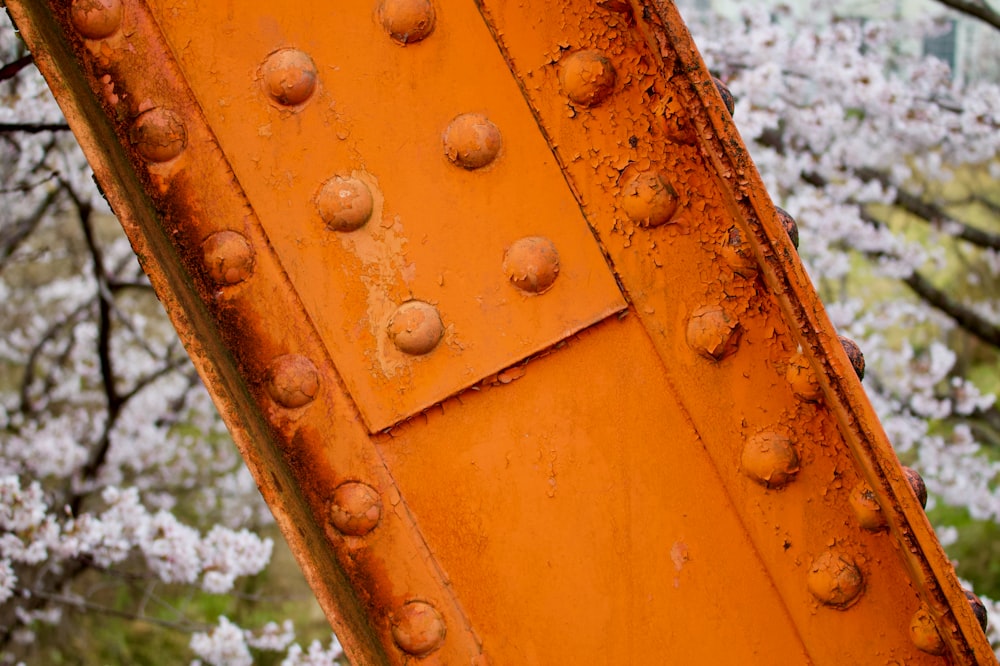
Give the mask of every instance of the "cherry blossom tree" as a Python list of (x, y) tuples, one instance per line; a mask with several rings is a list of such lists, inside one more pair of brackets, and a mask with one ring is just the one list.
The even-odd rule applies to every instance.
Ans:
[[(730, 19), (689, 6), (683, 14), (707, 62), (736, 98), (734, 118), (774, 200), (796, 218), (801, 236), (800, 254), (837, 328), (860, 344), (867, 358), (865, 388), (900, 456), (920, 471), (939, 506), (957, 507), (973, 521), (999, 522), (1000, 414), (995, 403), (996, 369), (1000, 360), (1000, 186), (1000, 85), (950, 68), (940, 60), (922, 55), (923, 40), (942, 34), (956, 19), (985, 33), (969, 57), (977, 64), (1000, 61), (996, 41), (1000, 15), (982, 0), (944, 0), (914, 19), (849, 15), (840, 3), (812, 3), (799, 11), (780, 3), (747, 3)], [(939, 524), (941, 540), (950, 545), (960, 536), (954, 525)], [(991, 592), (1000, 591), (999, 580), (982, 581)], [(972, 73), (997, 73), (987, 67), (974, 67)], [(1000, 607), (992, 603), (992, 617), (1000, 619)], [(979, 367), (981, 382), (971, 380)]]
[[(331, 664), (341, 655), (337, 641), (300, 648), (291, 623), (277, 619), (249, 631), (224, 617), (194, 618), (179, 610), (168, 620), (149, 609), (167, 603), (159, 590), (181, 586), (223, 596), (268, 565), (273, 543), (258, 535), (270, 517), (120, 231), (116, 229), (64, 120), (11, 27), (0, 29), (0, 299), (4, 304), (0, 356), (0, 661), (38, 660), (34, 634), (72, 626), (83, 615), (121, 614), (189, 635), (191, 652), (203, 664), (249, 664), (266, 653), (288, 664)], [(939, 507), (957, 507), (975, 522), (1000, 523), (1000, 492), (997, 488), (1000, 416), (991, 392), (1000, 350), (1000, 171), (996, 84), (958, 73), (921, 54), (921, 37), (939, 34), (943, 25), (930, 13), (916, 21), (850, 17), (822, 3), (805, 12), (754, 2), (733, 18), (682, 6), (695, 39), (711, 67), (737, 97), (735, 119), (772, 195), (799, 223), (802, 257), (840, 331), (858, 341), (867, 356), (866, 389), (901, 457), (921, 471)], [(940, 0), (988, 29), (1000, 30), (999, 15), (980, 0)], [(106, 588), (127, 589), (134, 604), (124, 609), (103, 602)], [(946, 544), (960, 537), (962, 527), (943, 521), (938, 530)], [(996, 58), (991, 40), (983, 40), (981, 59)]]

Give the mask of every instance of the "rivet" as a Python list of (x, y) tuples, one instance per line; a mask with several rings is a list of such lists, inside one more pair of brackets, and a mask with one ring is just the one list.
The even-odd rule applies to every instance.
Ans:
[(626, 173), (623, 179), (621, 191), (621, 205), (628, 217), (637, 224), (644, 227), (657, 227), (669, 221), (677, 209), (678, 197), (673, 187), (657, 171), (633, 171)]
[(562, 88), (571, 101), (579, 105), (589, 107), (598, 104), (610, 95), (615, 86), (616, 74), (611, 62), (602, 54), (594, 50), (582, 50), (570, 54), (562, 61), (560, 75)]
[(393, 40), (404, 45), (423, 40), (433, 32), (435, 24), (435, 10), (430, 0), (382, 0), (378, 12), (383, 27)]
[(798, 250), (799, 244), (799, 234), (797, 224), (794, 218), (786, 211), (779, 207), (775, 207), (777, 215), (777, 218), (788, 235), (794, 247)]
[(968, 589), (963, 590), (968, 601), (979, 624), (984, 632), (986, 631), (988, 622), (988, 613), (985, 605), (978, 596)]
[(939, 656), (945, 654), (946, 646), (927, 608), (922, 605), (913, 616), (909, 629), (911, 640), (918, 649), (929, 654)]
[(331, 231), (348, 232), (361, 228), (371, 217), (373, 210), (373, 198), (369, 187), (361, 180), (351, 177), (336, 176), (325, 182), (316, 197), (316, 206), (321, 217)]
[(734, 113), (735, 109), (735, 100), (732, 94), (728, 88), (720, 79), (713, 77), (713, 82), (720, 95), (721, 96), (725, 106), (731, 117)]
[(446, 628), (443, 618), (433, 606), (423, 601), (408, 601), (400, 609), (392, 614), (392, 634), (395, 642), (400, 649), (413, 656), (422, 657), (431, 653), (442, 645), (446, 634)]
[(903, 466), (902, 470), (911, 488), (922, 507), (926, 508), (928, 497), (928, 493), (925, 482), (917, 471), (911, 467)]
[(306, 53), (292, 48), (284, 48), (267, 55), (261, 70), (262, 83), (265, 93), (275, 102), (284, 106), (297, 106), (307, 101), (313, 94), (317, 81), (317, 72), (314, 62)]
[(807, 576), (807, 586), (815, 598), (823, 604), (840, 610), (848, 608), (859, 599), (864, 586), (864, 579), (860, 570), (848, 555), (835, 551), (827, 551), (814, 560)]
[(558, 253), (552, 241), (544, 237), (532, 236), (519, 239), (512, 244), (505, 253), (502, 265), (503, 271), (510, 281), (518, 288), (529, 293), (538, 294), (545, 292), (551, 287), (559, 274), (560, 266)]
[(720, 361), (731, 354), (737, 349), (741, 332), (739, 324), (721, 306), (706, 306), (696, 310), (689, 319), (687, 330), (687, 341), (691, 348), (706, 358)]
[(183, 151), (186, 145), (186, 132), (183, 122), (177, 114), (165, 108), (153, 108), (139, 115), (134, 122), (130, 131), (130, 139), (140, 155), (149, 162), (160, 163), (174, 159)]
[(367, 484), (352, 481), (343, 483), (334, 490), (329, 509), (330, 520), (339, 532), (351, 536), (363, 536), (370, 532), (379, 522), (381, 510), (381, 502), (378, 492)]
[(722, 257), (736, 274), (748, 279), (755, 277), (759, 270), (759, 266), (750, 246), (743, 238), (744, 234), (738, 227), (734, 226), (729, 229), (724, 238), (721, 250)]
[(865, 372), (865, 360), (862, 352), (859, 346), (852, 340), (844, 336), (837, 336), (854, 369), (859, 379), (863, 379)]
[(751, 437), (745, 442), (741, 457), (742, 470), (746, 475), (758, 483), (768, 488), (781, 488), (792, 480), (800, 469), (800, 461), (794, 445), (787, 437), (773, 432), (764, 432)]
[(887, 523), (885, 516), (874, 492), (865, 481), (861, 481), (853, 488), (849, 496), (849, 502), (862, 528), (869, 531), (878, 531), (886, 527)]
[(790, 357), (786, 371), (786, 378), (795, 394), (804, 400), (811, 402), (815, 402), (819, 400), (822, 394), (821, 388), (807, 359), (800, 352)]
[(121, 26), (123, 11), (121, 0), (74, 0), (71, 9), (71, 19), (74, 26), (81, 36), (90, 39), (104, 39), (114, 34)]
[(311, 402), (319, 392), (319, 374), (312, 361), (301, 355), (290, 354), (277, 357), (270, 365), (267, 378), (267, 389), (270, 396), (277, 404), (290, 409), (302, 407)]
[(428, 303), (416, 300), (403, 303), (393, 314), (388, 324), (388, 335), (398, 349), (406, 354), (415, 355), (427, 354), (435, 348), (443, 336), (444, 328), (437, 309)]
[(254, 265), (254, 253), (252, 247), (245, 237), (236, 232), (227, 230), (214, 233), (207, 237), (202, 244), (203, 258), (204, 264), (214, 282), (223, 285), (231, 285), (239, 283), (245, 280), (251, 275)]
[(455, 164), (469, 170), (480, 168), (492, 162), (496, 157), (501, 147), (502, 140), (499, 128), (484, 115), (475, 113), (467, 113), (455, 117), (445, 130), (443, 136), (443, 142), (446, 155)]

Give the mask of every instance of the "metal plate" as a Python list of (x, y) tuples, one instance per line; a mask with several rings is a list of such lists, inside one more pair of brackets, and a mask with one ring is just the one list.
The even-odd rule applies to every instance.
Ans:
[[(499, 51), (472, 3), (459, 3), (435, 14), (432, 38), (402, 44), (388, 37), (375, 2), (289, 2), (275, 15), (273, 2), (241, 2), (237, 12), (230, 3), (159, 0), (149, 3), (243, 189), (371, 431), (383, 429), (623, 308), (626, 304), (580, 210)], [(503, 272), (505, 253), (519, 238), (548, 238), (558, 253), (559, 275), (548, 291), (538, 295), (516, 288)], [(366, 224), (354, 232), (333, 231), (319, 214), (316, 200), (324, 183), (337, 176), (362, 180), (373, 195), (373, 213)], [(471, 113), (486, 117), (500, 131), (500, 154), (481, 168), (465, 168), (449, 160), (443, 136), (456, 116)], [(413, 299), (433, 305), (441, 319), (444, 337), (432, 352), (414, 355), (397, 350), (386, 330), (398, 307)], [(284, 48), (308, 55), (316, 70), (315, 90), (300, 104), (280, 104), (268, 95), (269, 56)]]

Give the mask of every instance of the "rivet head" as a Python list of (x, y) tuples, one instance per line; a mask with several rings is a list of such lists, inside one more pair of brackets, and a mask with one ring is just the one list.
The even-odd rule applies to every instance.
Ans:
[(588, 107), (597, 105), (609, 96), (615, 87), (616, 73), (610, 61), (597, 50), (581, 50), (573, 53), (564, 58), (561, 64), (560, 77), (563, 91), (572, 102), (578, 105)]
[(403, 303), (393, 314), (388, 324), (388, 334), (397, 349), (407, 354), (414, 355), (420, 355), (427, 354), (435, 348), (443, 337), (444, 329), (440, 316), (436, 308), (428, 303), (416, 300)]
[(512, 284), (523, 291), (534, 294), (540, 294), (546, 291), (552, 286), (559, 274), (560, 266), (558, 253), (552, 241), (543, 237), (533, 236), (517, 239), (506, 251), (502, 266), (504, 272)]
[(862, 573), (849, 555), (835, 551), (827, 551), (814, 560), (807, 576), (807, 585), (809, 590), (818, 601), (827, 606), (837, 609), (846, 609), (859, 599), (864, 586), (864, 579)]
[(903, 466), (902, 470), (907, 481), (919, 502), (922, 508), (926, 508), (928, 497), (928, 492), (924, 481), (919, 473), (911, 467)]
[(988, 623), (988, 613), (985, 605), (978, 596), (968, 589), (963, 590), (968, 601), (979, 624), (984, 632), (986, 631)]
[(759, 266), (750, 246), (744, 239), (744, 234), (737, 226), (730, 228), (724, 237), (721, 250), (722, 257), (736, 274), (748, 279), (755, 277), (759, 270)]
[(863, 480), (853, 488), (849, 496), (849, 502), (862, 528), (869, 531), (879, 531), (887, 526), (886, 518), (874, 492)]
[(728, 88), (720, 79), (713, 77), (713, 82), (721, 97), (727, 110), (731, 117), (734, 113), (735, 109), (735, 101), (734, 97)]
[(145, 160), (155, 163), (167, 162), (177, 157), (186, 147), (186, 132), (184, 124), (177, 114), (165, 108), (153, 108), (138, 116), (130, 129), (130, 139), (137, 151)]
[(74, 26), (80, 35), (88, 39), (104, 39), (114, 34), (121, 26), (123, 11), (121, 0), (73, 0), (71, 11), (71, 19)]
[(776, 207), (777, 218), (788, 235), (794, 247), (798, 250), (799, 244), (799, 234), (797, 224), (793, 217), (786, 211), (780, 207)]
[(501, 147), (502, 140), (499, 128), (484, 115), (475, 113), (468, 113), (457, 116), (447, 127), (443, 135), (443, 142), (446, 155), (455, 164), (469, 170), (478, 169), (492, 162), (496, 157)]
[(865, 371), (865, 360), (862, 352), (859, 346), (852, 340), (844, 336), (837, 336), (853, 367), (858, 378), (863, 380)]
[(311, 360), (301, 355), (290, 354), (277, 357), (270, 365), (267, 375), (267, 390), (272, 399), (280, 406), (291, 409), (302, 407), (314, 400), (319, 390), (319, 373)]
[(446, 631), (444, 620), (434, 607), (424, 601), (409, 601), (398, 610), (392, 614), (392, 634), (395, 642), (400, 649), (413, 656), (420, 657), (426, 656), (440, 647), (444, 642)]
[(792, 481), (800, 469), (800, 461), (794, 444), (785, 436), (771, 432), (763, 432), (746, 440), (741, 457), (741, 466), (744, 473), (751, 479), (768, 488), (780, 488)]
[(814, 403), (820, 399), (822, 392), (811, 366), (803, 354), (799, 353), (790, 357), (786, 370), (786, 378), (795, 394), (802, 399)]
[(678, 204), (678, 196), (673, 187), (657, 171), (632, 171), (625, 174), (621, 189), (621, 206), (629, 219), (643, 227), (657, 227), (669, 221), (676, 211)]
[(690, 347), (702, 356), (716, 361), (720, 361), (733, 353), (738, 347), (741, 330), (739, 323), (720, 306), (705, 306), (694, 311), (689, 319), (686, 338)]
[(381, 502), (378, 492), (369, 485), (358, 482), (346, 482), (335, 488), (329, 508), (330, 520), (337, 530), (348, 536), (363, 536), (369, 533), (379, 522), (381, 511)]
[(204, 264), (210, 276), (215, 283), (222, 285), (233, 285), (244, 281), (251, 275), (254, 265), (254, 252), (252, 247), (245, 237), (236, 232), (227, 230), (214, 233), (207, 237), (202, 245), (203, 257)]
[(921, 606), (912, 618), (909, 629), (911, 640), (918, 649), (929, 654), (939, 656), (945, 654), (946, 646), (926, 606)]
[(358, 178), (336, 176), (325, 183), (316, 196), (317, 210), (329, 229), (340, 232), (348, 232), (357, 230), (366, 224), (372, 215), (374, 203), (372, 194), (368, 186)]
[(393, 40), (404, 45), (423, 40), (433, 32), (435, 24), (435, 10), (430, 0), (382, 0), (378, 12), (383, 27)]
[(292, 48), (286, 48), (271, 53), (265, 60), (261, 69), (261, 79), (264, 92), (275, 102), (283, 106), (297, 106), (306, 102), (314, 93), (317, 82), (317, 72), (314, 62), (306, 53)]

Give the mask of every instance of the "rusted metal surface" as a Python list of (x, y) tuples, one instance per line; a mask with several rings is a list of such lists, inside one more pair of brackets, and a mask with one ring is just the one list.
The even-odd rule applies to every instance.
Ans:
[(590, 663), (808, 664), (996, 664), (974, 613), (860, 387), (863, 356), (832, 329), (796, 257), (794, 221), (774, 210), (731, 122), (730, 113), (672, 6), (655, 0), (604, 3), (393, 0), (336, 3), (195, 2), (186, 0), (7, 1), (85, 148), (100, 180), (354, 663), (523, 664)]

